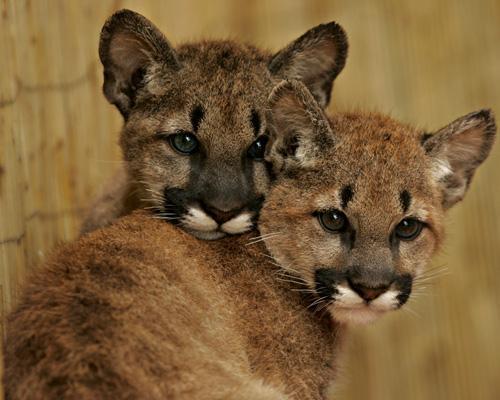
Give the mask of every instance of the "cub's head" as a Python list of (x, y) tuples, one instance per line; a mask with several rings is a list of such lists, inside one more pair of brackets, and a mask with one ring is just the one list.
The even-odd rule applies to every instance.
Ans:
[(270, 182), (269, 166), (263, 158), (268, 139), (266, 118), (267, 100), (274, 85), (283, 78), (294, 78), (304, 82), (322, 107), (328, 104), (333, 81), (344, 66), (347, 53), (347, 40), (342, 28), (333, 22), (312, 29), (275, 55), (269, 54), (250, 46), (227, 41), (209, 41), (183, 45), (174, 49), (160, 31), (144, 17), (127, 9), (113, 14), (103, 27), (99, 50), (104, 69), (104, 92), (108, 100), (119, 109), (125, 120), (121, 142), (129, 174), (139, 188), (141, 197), (163, 217), (181, 225), (192, 234), (205, 239), (215, 239), (228, 234), (236, 234), (251, 229)]
[(314, 292), (318, 306), (328, 309), (336, 320), (358, 322), (371, 321), (388, 311), (402, 307), (410, 296), (413, 282), (423, 271), (430, 258), (439, 246), (443, 236), (443, 213), (463, 198), (476, 169), (486, 158), (493, 144), (496, 129), (492, 112), (485, 110), (468, 114), (433, 134), (428, 134), (380, 114), (361, 113), (339, 114), (328, 120), (306, 88), (297, 81), (279, 84), (271, 96), (271, 137), (266, 159), (273, 162), (278, 179), (269, 194), (261, 212), (259, 227), (270, 253), (288, 273), (299, 277), (308, 292)]

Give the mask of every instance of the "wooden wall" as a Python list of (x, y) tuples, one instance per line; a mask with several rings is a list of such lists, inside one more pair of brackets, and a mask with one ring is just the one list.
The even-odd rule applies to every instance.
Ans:
[[(114, 10), (125, 7), (141, 12), (159, 25), (174, 43), (204, 37), (230, 37), (277, 49), (316, 24), (334, 19), (342, 24), (349, 33), (351, 48), (347, 66), (336, 83), (333, 107), (343, 109), (358, 107), (382, 110), (407, 121), (435, 129), (465, 113), (488, 106), (500, 113), (500, 2), (496, 0), (428, 0), (410, 1), (388, 0), (286, 0), (251, 1), (213, 0), (209, 1), (3, 0), (0, 4), (0, 311), (3, 316), (17, 299), (18, 287), (31, 267), (40, 261), (57, 241), (73, 238), (77, 231), (82, 210), (96, 190), (118, 165), (120, 157), (116, 143), (121, 122), (117, 112), (101, 96), (101, 69), (97, 55), (98, 36), (102, 23)], [(411, 312), (399, 312), (372, 326), (354, 328), (338, 398), (382, 400), (399, 399), (497, 399), (500, 395), (500, 212), (500, 143), (477, 175), (466, 201), (451, 212), (446, 247), (435, 264), (447, 266), (449, 274), (436, 278), (426, 294), (410, 303)]]

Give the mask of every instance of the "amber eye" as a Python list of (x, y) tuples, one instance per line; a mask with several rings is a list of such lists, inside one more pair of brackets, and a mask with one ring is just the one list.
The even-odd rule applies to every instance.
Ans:
[(398, 238), (402, 240), (409, 241), (414, 240), (421, 232), (423, 227), (423, 223), (417, 219), (411, 218), (405, 218), (396, 226), (395, 230), (395, 234)]
[(347, 228), (348, 224), (348, 220), (345, 214), (338, 210), (331, 210), (318, 213), (317, 216), (321, 226), (327, 231), (336, 233), (343, 232)]
[(182, 131), (168, 136), (169, 142), (172, 148), (182, 154), (187, 155), (193, 154), (199, 148), (199, 143), (196, 137), (191, 133)]
[(249, 157), (256, 160), (261, 160), (264, 158), (265, 150), (267, 143), (269, 139), (267, 135), (262, 135), (253, 142), (249, 148), (247, 152), (248, 156)]

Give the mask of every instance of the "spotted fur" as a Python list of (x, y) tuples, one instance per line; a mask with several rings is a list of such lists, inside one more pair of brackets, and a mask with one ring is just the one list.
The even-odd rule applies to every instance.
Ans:
[[(17, 307), (8, 317), (4, 381), (8, 399), (154, 399), (247, 400), (324, 399), (336, 371), (344, 324), (338, 322), (372, 320), (405, 304), (411, 293), (413, 283), (443, 238), (443, 213), (460, 184), (450, 188), (449, 182), (469, 181), (474, 169), (486, 158), (496, 133), (491, 112), (471, 113), (421, 143), (421, 132), (384, 115), (365, 113), (336, 114), (328, 120), (318, 103), (301, 83), (293, 81), (280, 84), (271, 97), (272, 133), (267, 159), (275, 165), (276, 181), (263, 206), (259, 222), (262, 236), (255, 238), (250, 234), (209, 242), (200, 241), (176, 227), (140, 211), (61, 248), (32, 276)], [(406, 216), (416, 216), (426, 223), (421, 235), (411, 243), (394, 241), (393, 228)], [(343, 211), (350, 223), (336, 233), (325, 232), (317, 216), (340, 207), (346, 201)], [(454, 175), (438, 181), (433, 173), (436, 160), (447, 160)], [(402, 190), (408, 191), (412, 198), (405, 213), (400, 200)], [(295, 151), (282, 151), (292, 142)], [(275, 260), (270, 262), (263, 243)]]
[[(126, 166), (106, 186), (103, 194), (91, 205), (82, 230), (88, 232), (138, 208), (153, 207), (164, 218), (181, 226), (199, 238), (216, 239), (228, 234), (236, 234), (252, 229), (263, 199), (269, 189), (270, 178), (267, 164), (263, 160), (250, 157), (249, 149), (258, 138), (267, 134), (266, 109), (268, 96), (273, 86), (283, 78), (303, 79), (324, 108), (328, 104), (334, 79), (343, 69), (347, 53), (347, 38), (341, 27), (333, 22), (315, 27), (274, 55), (270, 52), (230, 41), (202, 41), (173, 47), (159, 30), (143, 16), (128, 10), (122, 10), (110, 17), (104, 26), (101, 35), (99, 53), (104, 69), (104, 94), (125, 118), (120, 141)], [(192, 133), (200, 145), (192, 155), (180, 154), (172, 148), (170, 140), (175, 133)]]
[[(466, 115), (431, 135), (381, 114), (360, 112), (336, 114), (327, 118), (313, 97), (299, 81), (289, 81), (278, 85), (271, 97), (272, 144), (268, 148), (267, 159), (273, 163), (278, 178), (262, 210), (259, 227), (263, 235), (279, 232), (265, 240), (270, 252), (283, 267), (309, 283), (308, 287), (317, 293), (320, 304), (328, 308), (336, 320), (361, 322), (373, 320), (388, 311), (402, 307), (410, 296), (414, 281), (418, 282), (430, 258), (439, 247), (443, 237), (443, 213), (463, 197), (476, 169), (487, 157), (493, 145), (496, 129), (492, 111), (484, 110)], [(327, 231), (318, 219), (333, 211), (347, 220), (344, 227), (335, 232)], [(422, 231), (411, 241), (398, 234), (407, 220), (416, 220)], [(289, 143), (294, 143), (294, 151), (284, 151)]]

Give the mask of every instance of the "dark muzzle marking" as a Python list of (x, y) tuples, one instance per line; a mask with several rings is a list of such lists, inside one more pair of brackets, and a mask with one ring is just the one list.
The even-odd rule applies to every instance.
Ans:
[[(182, 189), (178, 188), (165, 188), (163, 195), (163, 204), (164, 212), (174, 214), (175, 217), (180, 217), (184, 215), (187, 211), (186, 206), (190, 200), (188, 195), (186, 191)], [(180, 219), (171, 219), (171, 222), (176, 225), (180, 223)]]
[(315, 271), (315, 290), (318, 296), (321, 297), (331, 298), (338, 293), (337, 286), (341, 281), (345, 279), (345, 274), (329, 268), (320, 268)]
[(396, 279), (396, 287), (400, 292), (396, 298), (398, 302), (398, 308), (405, 304), (409, 298), (412, 290), (412, 285), (413, 279), (411, 275), (406, 274)]

